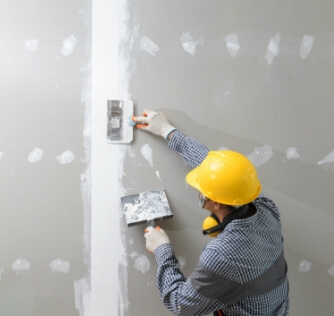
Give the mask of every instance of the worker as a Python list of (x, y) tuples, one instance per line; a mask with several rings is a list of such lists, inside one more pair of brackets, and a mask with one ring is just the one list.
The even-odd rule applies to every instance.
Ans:
[(202, 144), (196, 140), (188, 137), (171, 125), (164, 114), (145, 109), (143, 115), (134, 118), (138, 128), (162, 137), (166, 139), (171, 150), (178, 152), (193, 169), (186, 176), (187, 183), (199, 191), (199, 206), (212, 214), (203, 222), (203, 233), (213, 237), (204, 248), (193, 273), (187, 278), (181, 272), (171, 243), (165, 231), (161, 228), (147, 227), (145, 231), (146, 245), (147, 250), (154, 254), (158, 266), (157, 277), (157, 285), (164, 304), (175, 315), (206, 315), (212, 313), (217, 316), (245, 315), (250, 316), (281, 316), (288, 315), (289, 305), (289, 282), (287, 276), (287, 265), (284, 257), (280, 218), (280, 214), (275, 204), (261, 193), (261, 185), (254, 167), (248, 158), (237, 152), (226, 150), (210, 151)]

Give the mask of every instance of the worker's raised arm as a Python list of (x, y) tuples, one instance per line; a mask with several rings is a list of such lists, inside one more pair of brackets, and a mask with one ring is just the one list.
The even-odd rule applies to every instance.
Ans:
[(133, 120), (137, 123), (136, 127), (143, 130), (148, 131), (154, 134), (162, 137), (168, 140), (168, 138), (172, 132), (176, 130), (176, 128), (170, 124), (166, 117), (163, 113), (160, 113), (146, 109), (141, 116), (134, 117)]
[(202, 144), (196, 140), (188, 137), (181, 132), (177, 128), (170, 124), (167, 118), (164, 113), (159, 113), (154, 111), (148, 110), (144, 110), (142, 116), (133, 117), (133, 121), (137, 123), (136, 127), (162, 137), (168, 141), (168, 146), (170, 149), (179, 153), (192, 168), (198, 166), (207, 155), (208, 151), (207, 147)]

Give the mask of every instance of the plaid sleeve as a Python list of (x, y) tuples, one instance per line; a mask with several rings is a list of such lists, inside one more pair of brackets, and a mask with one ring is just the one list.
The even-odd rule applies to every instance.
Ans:
[(199, 165), (208, 154), (208, 148), (196, 140), (188, 137), (178, 130), (175, 130), (174, 134), (168, 144), (169, 149), (180, 153), (180, 154), (189, 165), (193, 168)]
[(205, 297), (199, 294), (181, 272), (171, 244), (164, 244), (156, 249), (155, 253), (155, 257), (158, 264), (157, 285), (164, 304), (173, 314), (188, 316), (204, 315), (220, 309), (223, 305), (218, 300)]

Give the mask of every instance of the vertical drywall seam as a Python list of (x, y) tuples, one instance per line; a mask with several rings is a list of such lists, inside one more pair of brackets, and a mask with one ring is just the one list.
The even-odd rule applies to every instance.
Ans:
[(91, 298), (91, 278), (90, 274), (91, 264), (90, 260), (91, 258), (91, 139), (91, 122), (92, 118), (91, 111), (91, 100), (91, 51), (91, 29), (92, 23), (91, 19), (92, 5), (89, 1), (86, 8), (87, 17), (86, 20), (86, 26), (89, 28), (86, 47), (86, 52), (89, 59), (87, 66), (82, 67), (81, 71), (85, 74), (81, 94), (81, 102), (84, 106), (84, 115), (85, 119), (83, 129), (83, 136), (84, 160), (88, 167), (81, 173), (81, 192), (84, 215), (84, 232), (83, 239), (84, 247), (83, 251), (85, 263), (87, 267), (87, 276), (74, 282), (75, 302), (75, 306), (78, 311), (80, 316), (91, 316), (90, 304)]
[(91, 315), (105, 316), (114, 315), (122, 315), (125, 307), (123, 302), (127, 302), (127, 297), (123, 297), (120, 288), (119, 274), (121, 274), (121, 282), (127, 283), (123, 268), (119, 271), (121, 256), (124, 260), (124, 248), (122, 244), (120, 227), (121, 209), (120, 199), (121, 193), (121, 180), (124, 156), (127, 145), (106, 144), (106, 123), (107, 99), (128, 99), (128, 76), (126, 68), (128, 63), (125, 56), (119, 54), (120, 46), (120, 39), (127, 33), (126, 20), (126, 1), (93, 0), (92, 12), (92, 141), (92, 160), (91, 164), (92, 176), (92, 215), (91, 238)]

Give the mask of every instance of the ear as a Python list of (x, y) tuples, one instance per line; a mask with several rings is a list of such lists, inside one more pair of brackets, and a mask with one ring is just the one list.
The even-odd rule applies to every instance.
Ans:
[(221, 204), (217, 202), (214, 202), (214, 210), (218, 211), (219, 210), (221, 209)]

